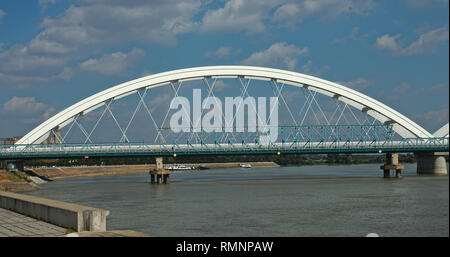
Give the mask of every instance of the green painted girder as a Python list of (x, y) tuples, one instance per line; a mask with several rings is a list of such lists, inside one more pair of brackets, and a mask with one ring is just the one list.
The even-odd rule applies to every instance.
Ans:
[(29, 154), (31, 153), (22, 154), (18, 153), (9, 155), (1, 155), (0, 159), (34, 159), (57, 158), (74, 158), (87, 156), (92, 157), (115, 157), (148, 156), (173, 156), (174, 153), (178, 156), (187, 155), (248, 155), (271, 154), (275, 155), (279, 152), (281, 154), (315, 154), (338, 153), (375, 153), (398, 152), (449, 152), (449, 146), (442, 146), (440, 147), (430, 147), (390, 148), (345, 148), (313, 149), (315, 148), (292, 149), (288, 150), (284, 149), (262, 149), (246, 151), (168, 151), (161, 151), (147, 152), (143, 151), (139, 152), (100, 152), (78, 153), (49, 153), (45, 154), (39, 153)]
[(449, 151), (449, 143), (448, 138), (406, 138), (393, 140), (394, 133), (391, 125), (312, 125), (308, 126), (279, 126), (279, 142), (271, 143), (267, 145), (258, 145), (259, 133), (254, 133), (252, 137), (248, 135), (236, 137), (238, 142), (233, 142), (229, 139), (225, 142), (219, 142), (217, 138), (223, 138), (223, 133), (214, 133), (214, 144), (207, 144), (202, 137), (200, 143), (187, 142), (182, 144), (175, 142), (171, 144), (149, 145), (142, 143), (111, 143), (89, 144), (55, 144), (45, 145), (41, 144), (15, 145), (0, 145), (0, 159), (15, 159), (20, 158), (24, 159), (53, 158), (67, 158), (87, 156), (113, 157), (118, 156), (167, 156), (175, 154), (182, 155), (231, 155), (254, 154), (275, 154), (279, 152), (283, 154), (298, 153), (361, 153), (394, 152)]

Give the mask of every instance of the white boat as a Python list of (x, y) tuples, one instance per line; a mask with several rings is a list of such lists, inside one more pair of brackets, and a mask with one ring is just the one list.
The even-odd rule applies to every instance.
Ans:
[(251, 165), (247, 163), (242, 163), (238, 165), (242, 168), (251, 168)]
[(178, 164), (166, 167), (166, 169), (171, 170), (190, 170), (193, 168), (188, 166), (182, 165), (176, 165)]

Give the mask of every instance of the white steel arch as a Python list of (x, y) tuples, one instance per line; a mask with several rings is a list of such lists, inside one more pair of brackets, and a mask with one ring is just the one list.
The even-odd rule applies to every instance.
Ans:
[(120, 98), (136, 92), (141, 89), (157, 87), (168, 84), (175, 81), (185, 81), (206, 78), (234, 78), (241, 77), (262, 80), (274, 80), (278, 82), (309, 89), (328, 96), (336, 98), (368, 114), (383, 123), (393, 124), (395, 131), (401, 136), (405, 138), (410, 137), (434, 137), (429, 132), (408, 118), (398, 112), (378, 101), (368, 96), (347, 87), (319, 78), (295, 72), (271, 68), (248, 66), (207, 66), (192, 68), (182, 69), (155, 74), (147, 76), (120, 84), (88, 97), (61, 111), (35, 128), (18, 141), (16, 144), (38, 144), (45, 140), (49, 135), (51, 130), (57, 128), (61, 128), (73, 121), (74, 117), (85, 114), (105, 104), (112, 100)]
[(433, 135), (435, 137), (449, 137), (449, 123), (446, 124), (435, 132)]

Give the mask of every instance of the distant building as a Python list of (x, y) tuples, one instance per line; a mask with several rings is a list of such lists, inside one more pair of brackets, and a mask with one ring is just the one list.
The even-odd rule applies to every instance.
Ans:
[[(61, 142), (61, 131), (59, 130), (55, 131), (52, 131), (50, 136), (41, 143), (42, 144), (60, 144)], [(4, 145), (12, 145), (14, 144), (22, 138), (21, 135), (20, 137), (16, 137), (4, 138)]]
[(50, 136), (41, 143), (44, 144), (60, 144), (61, 142), (61, 130), (58, 130), (54, 131), (53, 129)]
[(16, 142), (22, 138), (23, 137), (12, 137), (8, 138), (5, 138), (4, 140), (4, 144), (7, 145), (12, 145), (16, 143)]

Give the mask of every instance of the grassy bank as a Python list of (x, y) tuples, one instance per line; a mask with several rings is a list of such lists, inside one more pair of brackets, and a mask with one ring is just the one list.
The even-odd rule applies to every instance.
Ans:
[(33, 182), (29, 179), (29, 175), (25, 172), (19, 171), (14, 171), (8, 172), (4, 171), (0, 171), (0, 191), (16, 192), (25, 191), (29, 191), (38, 189), (38, 186)]

